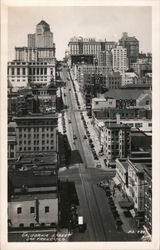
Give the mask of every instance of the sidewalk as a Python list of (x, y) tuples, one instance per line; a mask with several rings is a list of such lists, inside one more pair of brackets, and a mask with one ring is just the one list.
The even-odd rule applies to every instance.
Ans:
[[(122, 227), (123, 231), (127, 233), (137, 233), (139, 230), (136, 225), (135, 219), (131, 216), (132, 217), (126, 217), (124, 213), (124, 211), (127, 211), (127, 209), (121, 208), (119, 204), (120, 200), (121, 201), (127, 200), (122, 197), (122, 194), (116, 186), (115, 191), (114, 197), (113, 194), (112, 195), (112, 197), (114, 201), (116, 207), (120, 216), (121, 221), (123, 222)], [(114, 181), (111, 181), (110, 187), (111, 191), (111, 194), (112, 192), (114, 184)]]

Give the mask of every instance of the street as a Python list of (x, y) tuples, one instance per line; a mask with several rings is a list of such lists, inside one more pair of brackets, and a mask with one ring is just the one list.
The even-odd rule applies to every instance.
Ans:
[[(84, 217), (84, 221), (87, 225), (87, 230), (83, 233), (82, 240), (87, 241), (110, 241), (117, 236), (117, 240), (121, 238), (123, 233), (117, 231), (116, 226), (115, 220), (113, 216), (104, 191), (97, 186), (98, 182), (104, 179), (111, 179), (116, 173), (112, 170), (103, 168), (99, 169), (96, 168), (97, 161), (93, 157), (90, 146), (87, 140), (84, 139), (85, 131), (80, 115), (81, 110), (78, 109), (72, 84), (69, 73), (64, 67), (61, 74), (62, 80), (66, 82), (66, 87), (62, 91), (64, 103), (69, 108), (65, 110), (66, 130), (68, 131), (66, 132), (72, 151), (78, 151), (80, 154), (83, 163), (77, 162), (72, 165), (67, 169), (59, 171), (59, 176), (60, 180), (66, 180), (74, 182), (79, 200), (78, 215)], [(73, 139), (75, 135), (76, 139)]]

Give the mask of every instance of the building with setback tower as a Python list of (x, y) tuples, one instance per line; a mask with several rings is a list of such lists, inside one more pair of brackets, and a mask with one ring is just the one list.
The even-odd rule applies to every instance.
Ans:
[(127, 54), (129, 67), (130, 69), (131, 64), (136, 62), (138, 58), (139, 54), (139, 41), (135, 38), (137, 37), (129, 37), (127, 32), (123, 32), (122, 37), (119, 41), (119, 45), (122, 46), (127, 49)]
[(28, 34), (28, 46), (22, 47), (15, 47), (15, 60), (11, 62), (8, 62), (8, 80), (12, 83), (13, 87), (25, 87), (29, 84), (42, 84), (47, 85), (51, 80), (54, 81), (55, 79), (55, 45), (53, 42), (53, 34), (50, 30), (50, 26), (46, 22), (42, 20), (41, 22), (36, 25), (36, 30), (34, 34)]

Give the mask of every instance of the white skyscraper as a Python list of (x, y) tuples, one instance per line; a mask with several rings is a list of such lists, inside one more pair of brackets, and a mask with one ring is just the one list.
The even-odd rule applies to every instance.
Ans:
[(122, 47), (123, 46), (117, 46), (116, 48), (112, 49), (112, 58), (113, 68), (115, 71), (119, 71), (123, 73), (128, 69), (128, 64), (127, 53), (127, 49)]

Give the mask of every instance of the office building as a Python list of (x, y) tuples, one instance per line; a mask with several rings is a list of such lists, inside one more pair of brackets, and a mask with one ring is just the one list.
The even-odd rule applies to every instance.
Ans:
[(78, 57), (76, 56), (82, 57), (89, 56), (93, 56), (93, 58), (97, 59), (98, 65), (102, 65), (102, 57), (105, 56), (102, 52), (109, 51), (116, 46), (116, 42), (103, 40), (104, 41), (96, 41), (96, 39), (94, 38), (86, 38), (78, 37), (74, 37), (72, 38), (71, 38), (68, 44), (68, 48), (71, 62), (71, 64), (76, 63), (77, 63), (75, 59), (73, 59)]
[(137, 37), (132, 37), (128, 36), (128, 33), (126, 32), (125, 31), (122, 35), (122, 37), (119, 41), (119, 45), (127, 49), (127, 53), (128, 63), (129, 69), (131, 66), (131, 64), (137, 61), (139, 54), (139, 41), (135, 38)]
[(104, 135), (103, 136), (104, 141), (101, 141), (101, 142), (103, 146), (104, 155), (105, 155), (107, 160), (107, 164), (110, 165), (114, 162), (116, 158), (124, 158), (129, 156), (131, 149), (130, 130), (131, 129), (128, 125), (120, 124), (115, 124), (108, 122), (103, 128), (103, 132), (101, 131)]
[(38, 113), (40, 114), (32, 114), (24, 116), (16, 117), (15, 119), (16, 123), (16, 127), (17, 149), (17, 156), (22, 155), (26, 153), (41, 152), (57, 152), (57, 119), (58, 119), (56, 114), (52, 115), (47, 114), (47, 115), (42, 114)]
[(28, 47), (15, 47), (15, 60), (8, 62), (8, 81), (10, 81), (14, 87), (20, 88), (21, 87), (27, 87), (27, 85), (37, 84), (42, 85), (40, 84), (48, 85), (51, 81), (55, 81), (55, 65), (56, 61), (55, 56), (55, 45), (53, 42), (53, 34), (50, 30), (49, 25), (45, 21), (41, 21), (36, 27), (36, 34), (28, 34)]
[(117, 46), (116, 48), (112, 49), (112, 63), (113, 69), (114, 71), (118, 71), (122, 73), (125, 73), (123, 72), (127, 71), (128, 67), (127, 49), (121, 46)]

